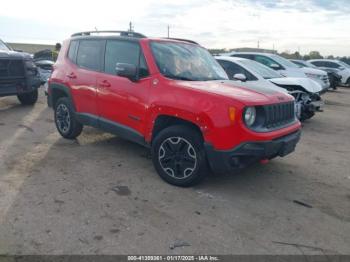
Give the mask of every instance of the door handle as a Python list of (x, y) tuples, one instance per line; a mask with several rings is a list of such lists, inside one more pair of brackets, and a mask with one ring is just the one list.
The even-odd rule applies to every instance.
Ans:
[(77, 78), (75, 74), (72, 72), (72, 73), (65, 75), (69, 78), (72, 79), (76, 79)]
[(101, 81), (99, 85), (102, 87), (109, 87), (112, 85), (106, 80), (102, 80), (104, 81)]

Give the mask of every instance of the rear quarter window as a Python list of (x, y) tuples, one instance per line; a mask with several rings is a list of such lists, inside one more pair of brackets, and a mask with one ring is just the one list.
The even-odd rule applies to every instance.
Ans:
[(102, 50), (103, 44), (102, 46), (102, 41), (98, 40), (80, 40), (79, 47), (78, 49), (76, 62), (78, 66), (95, 71), (100, 71), (101, 67), (101, 56)]
[(71, 41), (68, 52), (68, 59), (73, 62), (75, 63), (76, 61), (76, 56), (78, 45), (78, 41)]

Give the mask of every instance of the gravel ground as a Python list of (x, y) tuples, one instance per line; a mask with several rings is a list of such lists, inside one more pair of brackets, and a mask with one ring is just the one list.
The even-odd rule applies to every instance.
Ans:
[(52, 110), (47, 107), (45, 97), (41, 94), (39, 102), (33, 107), (20, 106), (15, 97), (0, 98), (0, 254), (204, 254), (350, 254), (350, 89), (341, 88), (334, 92), (330, 92), (324, 95), (326, 102), (325, 112), (319, 114), (304, 124), (302, 138), (294, 153), (284, 158), (278, 158), (265, 165), (258, 164), (236, 174), (215, 176), (211, 175), (199, 186), (184, 189), (171, 186), (162, 181), (154, 171), (148, 150), (112, 135), (87, 127), (77, 141), (68, 141), (60, 137), (54, 127)]

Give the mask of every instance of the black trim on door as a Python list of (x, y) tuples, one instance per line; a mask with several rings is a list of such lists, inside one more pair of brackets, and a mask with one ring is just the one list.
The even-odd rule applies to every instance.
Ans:
[(81, 123), (85, 125), (93, 126), (94, 127), (99, 128), (107, 132), (114, 134), (123, 138), (134, 142), (146, 147), (149, 147), (149, 145), (145, 140), (143, 135), (137, 131), (127, 126), (111, 121), (107, 119), (96, 116), (91, 114), (83, 113), (76, 113), (77, 120)]

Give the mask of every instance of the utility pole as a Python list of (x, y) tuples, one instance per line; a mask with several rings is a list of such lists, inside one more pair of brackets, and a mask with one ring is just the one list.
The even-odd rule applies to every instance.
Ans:
[(167, 37), (170, 38), (170, 26), (168, 24), (167, 29)]
[(260, 41), (258, 39), (257, 46), (258, 50), (260, 47)]
[(133, 28), (135, 27), (133, 26), (131, 20), (129, 23), (129, 30), (128, 31), (132, 32), (135, 30)]

